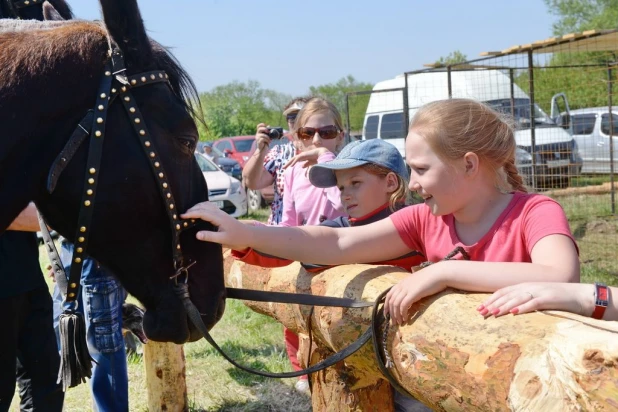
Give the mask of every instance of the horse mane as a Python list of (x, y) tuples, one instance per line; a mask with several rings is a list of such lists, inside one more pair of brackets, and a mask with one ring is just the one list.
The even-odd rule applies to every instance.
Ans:
[[(108, 49), (107, 39), (108, 35), (103, 24), (99, 22), (91, 22), (82, 20), (48, 21), (43, 22), (28, 20), (0, 19), (0, 50), (10, 46), (17, 52), (0, 54), (0, 88), (17, 83), (25, 66), (31, 74), (41, 73), (49, 68), (48, 62), (52, 59), (58, 59), (70, 53), (77, 53), (82, 59), (95, 58), (96, 54), (100, 54), (102, 49)], [(155, 67), (166, 72), (173, 92), (183, 103), (188, 112), (199, 121), (204, 122), (197, 88), (188, 74), (169, 50), (155, 41), (151, 40), (152, 55), (153, 61), (147, 62), (149, 66)], [(37, 41), (39, 37), (50, 37), (42, 41)], [(22, 36), (32, 36), (26, 42)], [(94, 52), (95, 56), (88, 56)], [(102, 66), (98, 69), (102, 72)]]
[(203, 125), (205, 122), (203, 113), (199, 98), (199, 94), (193, 81), (188, 74), (168, 48), (163, 46), (151, 39), (151, 44), (156, 65), (160, 70), (164, 70), (168, 75), (170, 84), (176, 96), (185, 103), (185, 108), (191, 113), (195, 120), (200, 121)]

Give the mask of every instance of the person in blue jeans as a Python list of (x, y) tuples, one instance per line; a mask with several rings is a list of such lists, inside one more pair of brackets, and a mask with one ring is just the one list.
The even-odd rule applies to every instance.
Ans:
[[(122, 333), (122, 306), (126, 297), (126, 292), (110, 272), (92, 258), (85, 258), (82, 270), (78, 310), (84, 314), (86, 326), (88, 347), (90, 354), (94, 360), (90, 385), (95, 411), (129, 411), (127, 363), (124, 341)], [(73, 246), (64, 239), (61, 243), (61, 260), (66, 270), (67, 276), (70, 271)], [(58, 334), (58, 324), (59, 316), (62, 312), (63, 296), (56, 284), (54, 292), (54, 326)]]

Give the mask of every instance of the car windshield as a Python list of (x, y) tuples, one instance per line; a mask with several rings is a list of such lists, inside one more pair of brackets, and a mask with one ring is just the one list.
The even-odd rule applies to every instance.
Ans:
[(237, 152), (249, 152), (251, 149), (252, 144), (255, 140), (255, 138), (251, 137), (253, 138), (240, 140), (234, 140), (234, 144), (236, 148)]
[(195, 156), (201, 171), (204, 172), (215, 172), (219, 170), (215, 164), (203, 156), (199, 154), (196, 154)]
[[(518, 128), (530, 128), (530, 100), (525, 98), (517, 98), (513, 99), (514, 105), (511, 105), (511, 99), (500, 99), (487, 101), (486, 103), (499, 112), (514, 116)], [(535, 103), (534, 108), (535, 124), (542, 125), (554, 126), (555, 122), (537, 105)]]

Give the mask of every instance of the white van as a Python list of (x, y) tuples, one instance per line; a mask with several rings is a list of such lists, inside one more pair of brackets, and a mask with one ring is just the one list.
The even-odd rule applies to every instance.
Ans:
[[(528, 95), (514, 83), (512, 85), (509, 77), (499, 70), (451, 71), (451, 82), (452, 98), (470, 98), (484, 102), (505, 113), (513, 114), (518, 124), (515, 136), (518, 148), (517, 155), (518, 166), (523, 174), (531, 174), (532, 150), (530, 123), (530, 100)], [(537, 186), (542, 187), (546, 186), (548, 181), (564, 187), (568, 186), (571, 176), (580, 174), (581, 164), (576, 142), (568, 132), (558, 125), (536, 105), (535, 118), (536, 164)], [(405, 157), (404, 143), (408, 125), (404, 125), (403, 106), (403, 90), (405, 86), (404, 74), (391, 79), (380, 82), (374, 86), (365, 115), (362, 139), (378, 138), (387, 140), (398, 148)], [(449, 98), (448, 87), (448, 72), (426, 72), (408, 75), (408, 97), (409, 119), (411, 120), (419, 107), (430, 102)], [(381, 90), (392, 90), (384, 92), (375, 92)], [(510, 101), (514, 102), (513, 108)]]

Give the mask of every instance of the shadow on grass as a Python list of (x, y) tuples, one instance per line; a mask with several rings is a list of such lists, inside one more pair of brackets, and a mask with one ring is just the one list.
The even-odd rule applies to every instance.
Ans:
[(251, 399), (246, 401), (228, 401), (223, 403), (212, 409), (204, 409), (190, 402), (189, 409), (190, 412), (208, 412), (213, 411), (236, 412), (261, 412), (265, 411), (274, 412), (286, 412), (290, 411), (299, 412), (309, 412), (312, 410), (310, 396), (296, 392), (293, 388), (276, 379), (270, 379), (263, 384), (259, 384), (254, 387), (255, 399)]
[[(272, 371), (267, 369), (273, 365), (272, 358), (279, 358), (283, 360), (287, 360), (283, 346), (268, 345), (258, 348), (248, 348), (240, 344), (227, 341), (221, 345), (221, 349), (232, 359), (238, 363), (249, 368), (261, 371), (280, 372), (278, 371)], [(256, 384), (273, 378), (265, 377), (249, 373), (232, 366), (226, 370), (232, 379), (242, 386), (252, 386)], [(199, 358), (214, 356), (221, 356), (213, 347), (208, 347), (201, 351), (193, 353), (192, 357)]]

